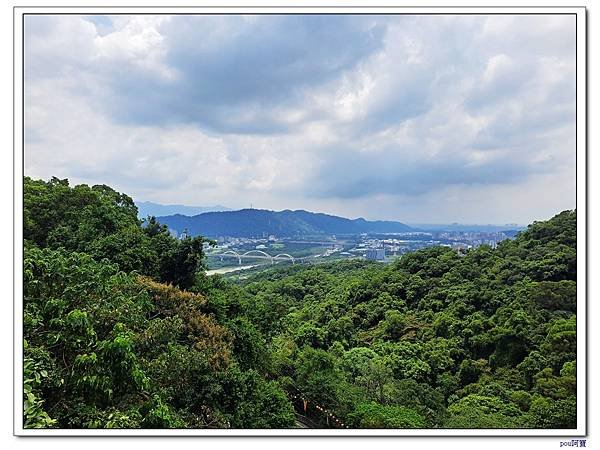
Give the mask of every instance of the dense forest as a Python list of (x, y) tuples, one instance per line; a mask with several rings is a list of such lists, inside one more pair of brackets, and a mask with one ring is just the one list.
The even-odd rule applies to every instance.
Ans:
[(176, 239), (156, 220), (139, 221), (133, 199), (106, 186), (69, 186), (68, 180), (53, 179), (46, 181), (24, 178), (24, 427), (29, 428), (289, 428), (297, 426), (295, 412), (321, 427), (384, 428), (576, 428), (576, 211), (565, 211), (546, 222), (537, 222), (494, 249), (484, 246), (462, 253), (441, 246), (410, 253), (388, 265), (358, 260), (316, 265), (299, 265), (271, 268), (238, 283), (204, 274), (203, 249), (207, 242), (201, 237)]

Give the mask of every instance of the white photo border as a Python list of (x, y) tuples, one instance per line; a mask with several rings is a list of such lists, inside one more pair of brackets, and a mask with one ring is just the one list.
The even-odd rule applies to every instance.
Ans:
[[(13, 287), (13, 359), (13, 433), (17, 436), (381, 436), (462, 437), (469, 436), (492, 437), (582, 437), (588, 434), (588, 385), (587, 316), (588, 268), (587, 247), (588, 243), (587, 170), (587, 12), (585, 7), (561, 6), (547, 7), (493, 6), (473, 7), (446, 6), (440, 7), (362, 6), (204, 6), (200, 7), (176, 6), (84, 6), (50, 7), (14, 6), (13, 11), (13, 187), (14, 229), (13, 256), (14, 270)], [(577, 243), (577, 320), (577, 429), (571, 429), (109, 429), (24, 429), (23, 424), (23, 360), (23, 187), (24, 165), (24, 112), (23, 29), (24, 15), (123, 15), (154, 14), (158, 15), (253, 14), (357, 14), (410, 15), (576, 15), (576, 175)]]

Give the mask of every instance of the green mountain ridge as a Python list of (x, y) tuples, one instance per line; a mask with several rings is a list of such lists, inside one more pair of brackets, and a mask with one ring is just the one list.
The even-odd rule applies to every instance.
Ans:
[(275, 235), (279, 237), (294, 237), (310, 235), (318, 235), (357, 234), (370, 232), (377, 233), (394, 233), (412, 231), (416, 231), (404, 223), (391, 221), (368, 221), (362, 218), (352, 219), (321, 213), (315, 213), (303, 210), (291, 210), (275, 211), (255, 209), (243, 209), (238, 211), (208, 212), (193, 216), (176, 215), (156, 217), (159, 222), (180, 233), (186, 230), (192, 236), (202, 235), (208, 237), (226, 236), (241, 237), (262, 237), (270, 235)]

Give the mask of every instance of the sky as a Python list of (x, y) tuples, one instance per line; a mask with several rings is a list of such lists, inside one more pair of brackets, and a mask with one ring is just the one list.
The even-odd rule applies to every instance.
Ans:
[(549, 218), (562, 210), (575, 208), (575, 16), (452, 16), (370, 15), (154, 16), (27, 16), (24, 37), (25, 174), (34, 178), (67, 177), (72, 184), (106, 184), (138, 200), (204, 206), (219, 204), (232, 208), (303, 209), (357, 218), (397, 220), (409, 223), (528, 223)]

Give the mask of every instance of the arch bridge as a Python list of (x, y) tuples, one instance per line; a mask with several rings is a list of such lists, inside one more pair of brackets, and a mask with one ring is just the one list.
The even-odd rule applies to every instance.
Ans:
[(238, 259), (238, 264), (241, 265), (243, 259), (265, 259), (269, 260), (272, 265), (277, 261), (288, 260), (295, 264), (296, 259), (292, 256), (286, 253), (281, 253), (273, 256), (261, 250), (254, 249), (256, 250), (250, 250), (244, 253), (239, 253), (233, 250), (228, 250), (222, 253), (212, 254), (206, 256), (213, 256), (220, 257), (221, 261), (225, 257), (233, 257)]

